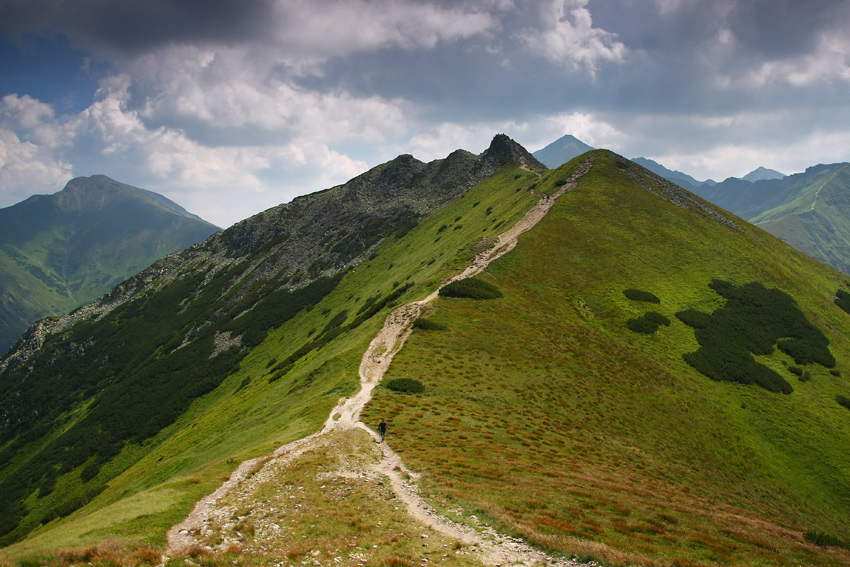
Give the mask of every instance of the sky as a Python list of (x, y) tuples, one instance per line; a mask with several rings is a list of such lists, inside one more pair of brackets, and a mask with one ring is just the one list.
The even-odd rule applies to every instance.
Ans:
[(789, 175), (816, 164), (850, 161), (850, 2), (843, 0), (0, 0), (0, 207), (7, 207), (35, 194), (54, 194), (72, 177), (105, 174), (121, 182), (160, 193), (221, 228), (298, 196), (337, 185), (403, 153), (428, 163), (461, 148), (477, 154), (486, 149), (494, 135), (504, 132), (533, 153), (566, 134), (630, 158), (646, 157), (701, 180), (740, 177), (762, 165)]

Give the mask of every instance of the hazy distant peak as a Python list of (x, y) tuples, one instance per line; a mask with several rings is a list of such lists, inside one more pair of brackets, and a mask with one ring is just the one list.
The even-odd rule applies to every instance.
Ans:
[(595, 149), (571, 135), (567, 134), (543, 148), (533, 153), (533, 156), (551, 169), (557, 167), (586, 152)]
[(778, 171), (761, 167), (758, 168), (749, 173), (742, 178), (747, 181), (754, 182), (763, 180), (780, 179), (785, 178), (786, 175)]
[(181, 206), (160, 194), (119, 182), (103, 174), (98, 174), (88, 177), (79, 177), (71, 179), (62, 190), (49, 197), (60, 210), (72, 211), (93, 210), (100, 210), (118, 201), (136, 198), (162, 208), (173, 214), (211, 224), (196, 215), (188, 212)]
[(692, 188), (697, 187), (705, 182), (700, 181), (687, 174), (680, 171), (672, 170), (667, 168), (655, 161), (644, 157), (633, 158), (633, 161), (666, 179), (686, 188)]

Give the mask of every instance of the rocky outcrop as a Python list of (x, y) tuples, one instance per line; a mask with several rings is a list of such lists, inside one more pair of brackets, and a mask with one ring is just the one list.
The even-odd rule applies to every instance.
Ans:
[(239, 293), (233, 295), (229, 304), (236, 303), (253, 291), (267, 293), (279, 288), (298, 289), (321, 277), (332, 275), (362, 261), (368, 251), (387, 238), (398, 237), (428, 214), (442, 207), (492, 175), (504, 165), (512, 161), (526, 167), (546, 169), (528, 152), (505, 134), (495, 136), (489, 148), (479, 155), (460, 149), (443, 159), (425, 163), (405, 154), (370, 170), (343, 185), (296, 198), (242, 221), (183, 252), (165, 257), (145, 270), (121, 283), (104, 296), (66, 316), (42, 321), (33, 326), (0, 362), (0, 371), (24, 364), (38, 349), (47, 335), (59, 333), (73, 323), (90, 318), (99, 318), (145, 291), (197, 270), (206, 271), (208, 280), (228, 267), (244, 264), (233, 284), (240, 284)]

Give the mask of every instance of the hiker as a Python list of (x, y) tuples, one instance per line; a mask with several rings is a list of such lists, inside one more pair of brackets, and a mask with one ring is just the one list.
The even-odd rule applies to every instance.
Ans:
[(387, 423), (383, 418), (379, 425), (379, 431), (381, 438), (381, 442), (383, 442), (387, 431)]

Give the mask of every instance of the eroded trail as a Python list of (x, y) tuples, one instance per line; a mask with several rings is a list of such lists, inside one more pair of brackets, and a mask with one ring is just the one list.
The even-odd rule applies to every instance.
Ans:
[[(244, 462), (218, 490), (200, 501), (185, 521), (172, 527), (167, 534), (169, 556), (185, 552), (190, 546), (199, 544), (201, 536), (210, 534), (214, 529), (213, 524), (225, 522), (228, 513), (218, 502), (235, 489), (246, 490), (241, 485), (253, 473), (260, 469), (255, 476), (260, 480), (277, 473), (307, 451), (328, 446), (329, 439), (344, 439), (330, 433), (362, 429), (378, 442), (380, 438), (376, 433), (359, 420), (360, 413), (371, 398), (372, 390), (380, 381), (412, 331), (412, 323), (439, 294), (438, 288), (424, 299), (398, 307), (388, 315), (384, 326), (373, 339), (361, 360), (359, 371), (361, 389), (354, 397), (341, 399), (319, 432), (278, 448), (273, 454)], [(476, 551), (481, 562), (488, 565), (541, 565), (573, 566), (584, 565), (568, 560), (555, 559), (530, 547), (520, 540), (496, 533), (492, 528), (478, 526), (472, 527), (452, 521), (436, 513), (419, 494), (415, 482), (419, 476), (406, 468), (398, 455), (385, 443), (379, 443), (381, 454), (379, 462), (360, 466), (357, 471), (337, 471), (337, 475), (364, 475), (363, 467), (369, 468), (369, 474), (389, 479), (394, 495), (405, 505), (409, 514), (419, 522), (453, 540), (462, 542)], [(493, 246), (478, 254), (464, 271), (443, 283), (442, 287), (454, 281), (470, 277), (482, 272), (489, 264), (514, 248), (520, 235), (535, 226), (547, 213), (557, 198), (574, 188), (578, 179), (590, 169), (593, 160), (587, 159), (558, 191), (547, 199), (542, 199), (516, 224), (497, 238)]]

